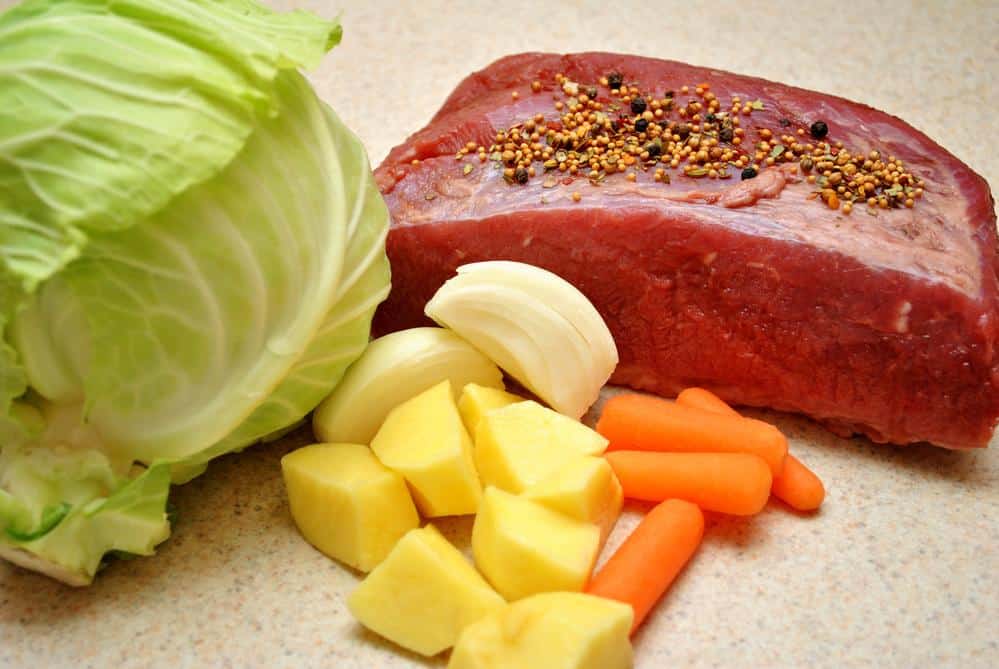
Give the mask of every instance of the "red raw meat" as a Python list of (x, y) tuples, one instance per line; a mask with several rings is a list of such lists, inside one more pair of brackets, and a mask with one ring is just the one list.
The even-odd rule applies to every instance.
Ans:
[[(986, 447), (999, 414), (997, 243), (993, 202), (986, 182), (950, 153), (899, 119), (858, 103), (758, 79), (663, 60), (601, 53), (573, 55), (525, 54), (505, 58), (463, 80), (428, 126), (394, 149), (375, 173), (394, 219), (387, 246), (393, 272), (393, 290), (375, 318), (379, 333), (426, 323), (423, 305), (460, 264), (487, 259), (510, 259), (545, 267), (570, 281), (591, 299), (606, 320), (617, 342), (621, 362), (611, 381), (668, 396), (689, 385), (709, 388), (730, 402), (806, 413), (841, 433), (860, 432), (879, 442), (927, 441), (951, 448)], [(522, 186), (506, 184), (500, 172), (474, 158), (456, 162), (455, 152), (471, 140), (488, 146), (497, 132), (538, 113), (557, 120), (552, 101), (556, 72), (580, 83), (594, 82), (615, 70), (651, 93), (707, 82), (720, 99), (760, 100), (764, 107), (745, 122), (783, 134), (821, 119), (829, 126), (829, 137), (853, 151), (879, 150), (898, 156), (925, 185), (925, 194), (914, 208), (870, 209), (861, 201), (849, 216), (807, 198), (812, 189), (791, 166), (764, 169), (758, 178), (742, 182), (688, 178), (675, 172), (670, 186), (652, 182), (651, 174), (639, 173), (636, 183), (616, 174), (593, 186), (583, 177), (567, 185), (537, 178)], [(542, 92), (531, 92), (533, 81), (543, 82)]]

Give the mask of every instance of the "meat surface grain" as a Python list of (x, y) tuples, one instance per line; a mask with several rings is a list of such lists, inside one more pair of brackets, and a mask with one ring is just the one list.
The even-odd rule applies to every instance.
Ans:
[[(506, 57), (463, 81), (428, 125), (393, 150), (375, 174), (394, 219), (387, 245), (393, 273), (393, 291), (376, 316), (375, 330), (381, 333), (427, 323), (422, 307), (460, 264), (489, 259), (517, 260), (552, 270), (578, 287), (604, 316), (617, 342), (621, 361), (611, 381), (670, 397), (688, 385), (709, 388), (730, 402), (805, 413), (841, 434), (862, 433), (877, 442), (928, 442), (956, 449), (987, 446), (999, 413), (999, 362), (995, 346), (999, 332), (999, 255), (992, 198), (986, 182), (950, 153), (898, 118), (854, 102), (759, 79), (657, 59), (601, 53), (562, 55), (533, 53)], [(493, 164), (454, 157), (469, 140), (489, 146), (498, 132), (537, 114), (557, 120), (553, 104), (556, 72), (578, 82), (593, 82), (615, 70), (647, 91), (659, 93), (705, 82), (719, 99), (759, 100), (763, 107), (743, 123), (779, 135), (824, 120), (831, 141), (840, 141), (852, 152), (879, 151), (899, 157), (915, 177), (925, 181), (924, 195), (912, 208), (880, 209), (859, 202), (849, 215), (807, 197), (814, 189), (793, 163), (769, 167), (752, 180), (693, 179), (675, 171), (670, 185), (653, 182), (652, 171), (637, 170), (635, 182), (615, 173), (594, 186), (585, 178), (534, 179), (523, 185), (509, 185)]]

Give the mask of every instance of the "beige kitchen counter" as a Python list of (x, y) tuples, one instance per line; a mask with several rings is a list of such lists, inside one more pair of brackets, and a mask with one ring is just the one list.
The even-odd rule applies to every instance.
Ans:
[[(986, 451), (959, 453), (923, 446), (896, 448), (834, 437), (806, 419), (757, 412), (786, 430), (794, 452), (823, 476), (829, 495), (820, 514), (802, 517), (773, 501), (760, 516), (747, 520), (711, 516), (701, 549), (635, 640), (637, 667), (999, 667), (999, 441)], [(630, 2), (421, 2), (359, 2), (344, 6), (344, 41), (312, 76), (321, 94), (364, 140), (374, 161), (424, 123), (463, 76), (504, 54), (527, 50), (611, 50), (671, 58), (761, 76), (853, 98), (906, 118), (979, 171), (994, 186), (999, 183), (998, 133), (999, 7), (995, 1), (946, 3), (721, 1), (712, 3)], [(284, 440), (221, 459), (202, 477), (174, 492), (180, 520), (156, 557), (115, 563), (89, 589), (75, 590), (0, 563), (0, 665), (14, 667), (334, 667), (343, 669), (437, 665), (394, 650), (354, 623), (343, 604), (358, 575), (324, 557), (300, 539), (291, 523), (278, 468), (280, 455), (312, 438), (305, 429)], [(633, 526), (641, 508), (633, 507), (619, 524), (609, 545), (616, 546)], [(317, 1), (273, 3), (334, 14), (342, 5)], [(466, 546), (470, 521), (462, 518), (445, 526), (450, 536)]]

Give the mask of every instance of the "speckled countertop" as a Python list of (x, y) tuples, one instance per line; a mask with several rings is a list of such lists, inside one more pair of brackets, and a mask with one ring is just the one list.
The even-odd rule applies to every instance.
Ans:
[[(895, 448), (836, 438), (805, 419), (760, 413), (786, 431), (797, 454), (824, 477), (829, 493), (821, 514), (801, 518), (775, 502), (751, 521), (711, 516), (704, 545), (635, 640), (637, 667), (995, 667), (999, 659), (999, 441), (986, 451), (959, 454), (929, 447)], [(274, 2), (332, 14), (344, 8), (345, 39), (312, 76), (321, 94), (361, 136), (375, 162), (411, 131), (422, 126), (462, 76), (502, 55), (523, 50), (614, 50), (666, 57), (757, 75), (857, 99), (906, 118), (966, 161), (994, 185), (999, 184), (999, 159), (994, 149), (999, 105), (999, 4), (993, 1), (912, 4), (888, 2), (815, 3), (747, 0), (737, 3), (539, 1), (528, 5), (475, 2), (316, 2)], [(298, 537), (289, 516), (277, 463), (282, 454), (312, 438), (303, 430), (279, 442), (221, 459), (204, 476), (174, 493), (180, 516), (173, 535), (155, 558), (116, 563), (88, 590), (75, 590), (0, 563), (0, 665), (21, 667), (335, 667), (344, 669), (443, 665), (395, 651), (353, 623), (343, 603), (358, 575), (322, 556)], [(461, 518), (445, 526), (451, 537), (466, 545), (471, 520)], [(615, 530), (609, 546), (619, 544), (638, 516), (632, 508)]]

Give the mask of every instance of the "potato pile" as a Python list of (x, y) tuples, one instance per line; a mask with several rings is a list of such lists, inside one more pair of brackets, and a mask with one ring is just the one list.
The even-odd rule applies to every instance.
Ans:
[[(349, 609), (363, 625), (402, 647), (429, 657), (454, 647), (448, 667), (455, 669), (615, 669), (633, 664), (629, 633), (634, 615), (630, 606), (582, 593), (599, 552), (622, 510), (622, 488), (602, 454), (609, 442), (580, 422), (500, 389), (469, 383), (457, 400), (450, 380), (444, 380), (391, 410), (368, 446), (357, 444), (313, 444), (286, 455), (281, 462), (292, 514), (303, 536), (323, 553), (368, 574), (348, 600)], [(431, 524), (420, 527), (420, 518), (476, 514), (472, 535), (474, 565)]]

